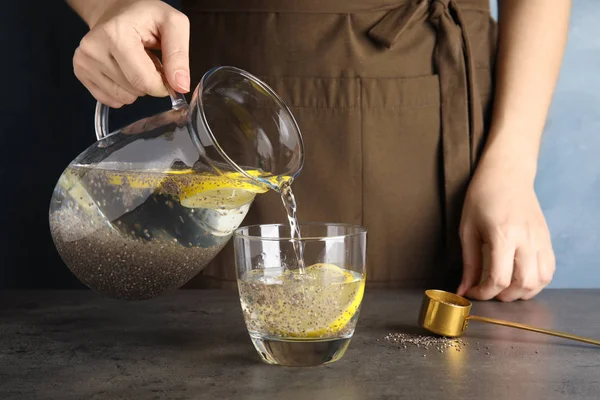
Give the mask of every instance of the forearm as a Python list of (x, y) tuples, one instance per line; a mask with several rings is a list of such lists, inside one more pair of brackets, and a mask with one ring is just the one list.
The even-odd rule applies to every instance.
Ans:
[(72, 9), (83, 19), (90, 28), (94, 26), (102, 14), (115, 0), (67, 0), (67, 2)]
[(482, 163), (489, 165), (504, 165), (518, 170), (533, 182), (535, 176), (541, 138), (552, 96), (557, 81), (567, 36), (570, 6), (570, 0), (499, 0), (499, 29), (494, 106), (489, 137), (483, 154)]

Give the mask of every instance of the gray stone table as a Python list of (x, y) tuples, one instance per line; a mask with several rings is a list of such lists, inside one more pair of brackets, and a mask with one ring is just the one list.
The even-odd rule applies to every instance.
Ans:
[[(346, 356), (338, 363), (314, 368), (289, 368), (265, 365), (260, 362), (247, 336), (237, 296), (232, 292), (185, 290), (144, 302), (125, 302), (107, 299), (88, 291), (0, 292), (0, 399), (230, 399), (430, 399), (600, 399), (600, 348), (537, 334), (473, 322), (463, 340), (470, 344), (461, 351), (428, 349), (400, 346), (383, 338), (389, 333), (415, 333), (421, 293), (413, 291), (367, 291), (357, 330)], [(475, 304), (472, 313), (554, 328), (586, 336), (600, 338), (600, 290), (547, 290), (533, 301), (505, 304), (493, 302)]]

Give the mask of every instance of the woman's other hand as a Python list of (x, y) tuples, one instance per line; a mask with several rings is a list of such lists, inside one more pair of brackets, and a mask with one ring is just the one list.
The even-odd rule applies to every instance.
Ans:
[[(463, 250), (463, 279), (456, 293), (478, 300), (487, 300), (495, 298), (502, 301), (512, 301), (520, 299), (530, 299), (539, 293), (552, 279), (555, 269), (555, 260), (549, 230), (536, 195), (532, 180), (509, 161), (502, 163), (487, 162), (482, 160), (469, 187), (464, 206), (460, 231)], [(485, 266), (487, 260), (490, 266)]]

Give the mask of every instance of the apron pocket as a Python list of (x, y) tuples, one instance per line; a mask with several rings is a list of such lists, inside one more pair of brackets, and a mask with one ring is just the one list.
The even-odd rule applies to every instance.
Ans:
[[(360, 83), (358, 79), (312, 78), (313, 77), (288, 78), (261, 76), (264, 81), (280, 96), (290, 109), (297, 121), (303, 136), (305, 148), (305, 163), (303, 169), (292, 186), (298, 203), (298, 217), (301, 222), (336, 222), (361, 224), (362, 200), (362, 163), (360, 97)], [(279, 195), (272, 191), (257, 196), (243, 224), (287, 223), (287, 218)], [(223, 280), (235, 280), (235, 274), (231, 244), (228, 245), (202, 273)]]
[[(303, 136), (305, 148), (305, 163), (302, 171), (293, 185), (298, 204), (298, 217), (302, 221), (361, 223), (362, 201), (361, 197), (362, 179), (361, 146), (360, 83), (357, 78), (279, 77), (261, 77), (283, 100), (287, 104), (297, 121)], [(268, 193), (257, 197), (249, 220), (257, 223), (276, 222), (281, 223), (287, 221), (279, 196), (275, 193)]]
[(408, 286), (420, 285), (442, 276), (441, 271), (435, 271), (441, 266), (444, 244), (442, 201), (442, 187), (439, 77), (434, 75), (414, 78), (384, 78), (362, 79), (362, 108), (363, 162), (363, 212), (364, 222), (369, 231), (368, 271), (370, 280), (389, 286), (399, 285)]

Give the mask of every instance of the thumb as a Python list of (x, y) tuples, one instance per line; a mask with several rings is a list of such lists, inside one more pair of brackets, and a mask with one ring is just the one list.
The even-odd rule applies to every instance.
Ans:
[(475, 230), (465, 231), (461, 236), (463, 263), (463, 273), (462, 280), (457, 290), (458, 295), (462, 296), (472, 287), (478, 285), (482, 270), (482, 240)]
[(164, 19), (159, 28), (161, 39), (161, 45), (162, 59), (165, 75), (168, 82), (171, 87), (178, 92), (183, 93), (189, 92), (190, 88), (189, 55), (189, 43), (190, 31), (188, 18), (183, 14), (173, 9)]

